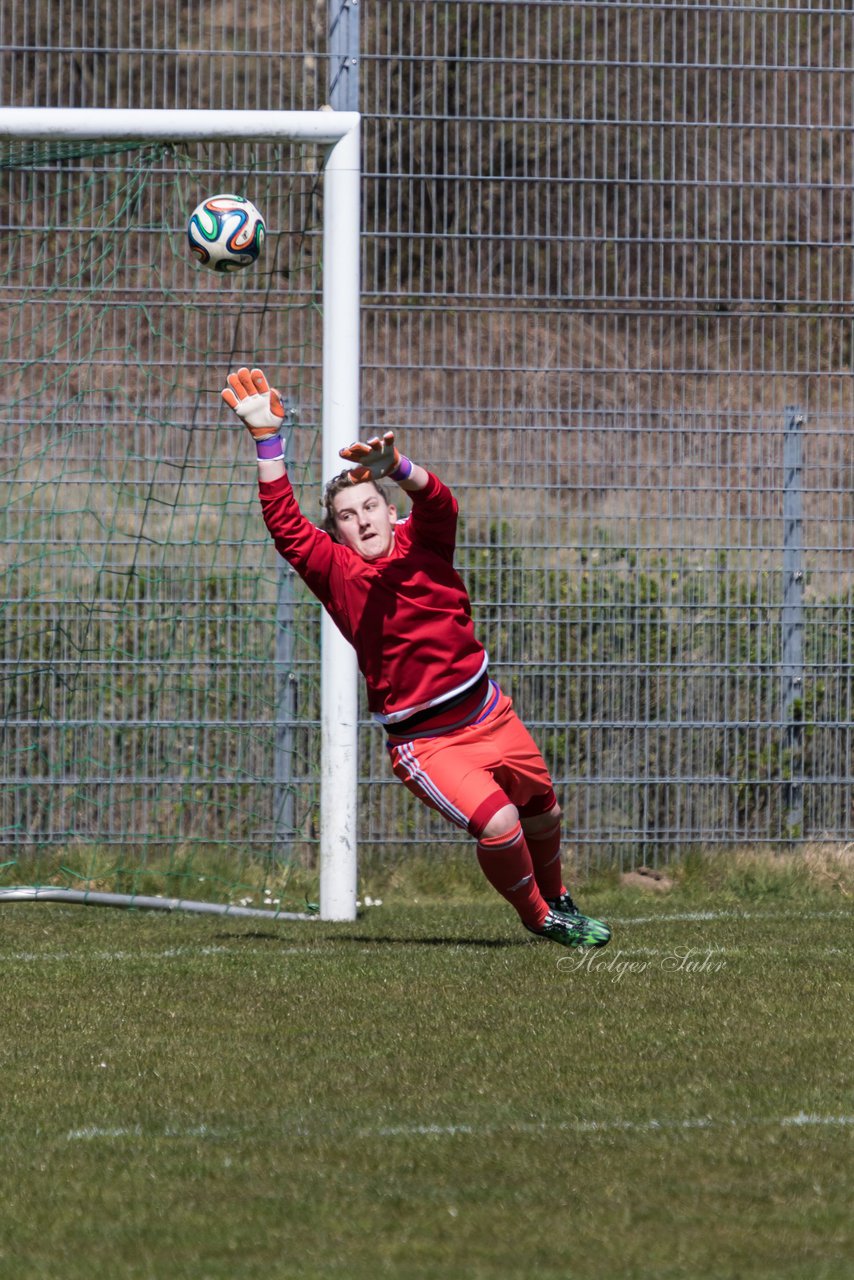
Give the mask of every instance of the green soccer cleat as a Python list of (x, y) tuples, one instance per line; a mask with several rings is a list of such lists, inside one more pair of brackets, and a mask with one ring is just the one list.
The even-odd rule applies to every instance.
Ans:
[(553, 899), (546, 899), (548, 907), (552, 910), (562, 914), (575, 915), (581, 914), (568, 891), (566, 891), (557, 898)]
[(539, 928), (524, 926), (533, 934), (556, 942), (561, 945), (573, 948), (582, 947), (603, 947), (610, 941), (611, 931), (607, 925), (599, 921), (585, 917), (576, 910), (571, 913), (560, 912), (551, 907), (545, 920)]

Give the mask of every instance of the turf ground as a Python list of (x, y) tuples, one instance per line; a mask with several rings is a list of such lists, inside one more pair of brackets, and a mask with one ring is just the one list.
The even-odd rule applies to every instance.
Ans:
[(752, 883), (749, 891), (644, 895), (605, 884), (591, 889), (583, 904), (615, 925), (610, 948), (580, 955), (527, 937), (498, 899), (387, 902), (350, 925), (278, 923), (38, 905), (7, 906), (2, 913), (0, 1275), (6, 1280), (263, 1280), (393, 1277), (403, 1280), (575, 1280), (592, 1276), (712, 1280), (849, 1280), (853, 1276), (851, 1014), (854, 913), (845, 893)]

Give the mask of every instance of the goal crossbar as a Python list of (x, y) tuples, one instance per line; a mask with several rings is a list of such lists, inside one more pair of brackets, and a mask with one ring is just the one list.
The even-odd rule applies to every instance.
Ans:
[(354, 112), (335, 112), (331, 108), (312, 111), (214, 110), (198, 109), (177, 110), (164, 109), (0, 107), (0, 138), (21, 140), (142, 141), (161, 140), (181, 142), (242, 141), (253, 142), (302, 141), (332, 146), (359, 126), (360, 116)]
[[(305, 142), (327, 147), (323, 163), (322, 298), (322, 469), (325, 477), (340, 469), (339, 449), (359, 437), (359, 400), (360, 114), (326, 108), (314, 111), (200, 110), (22, 107), (0, 107), (0, 139), (22, 141)], [(324, 612), (321, 627), (321, 767), (320, 790), (320, 917), (329, 920), (353, 920), (356, 915), (357, 857), (356, 826), (358, 675), (355, 654)], [(182, 902), (183, 909), (194, 909), (190, 902)]]

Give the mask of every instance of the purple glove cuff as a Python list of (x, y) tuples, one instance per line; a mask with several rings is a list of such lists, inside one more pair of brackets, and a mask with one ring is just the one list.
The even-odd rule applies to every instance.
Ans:
[(410, 459), (404, 455), (400, 455), (398, 463), (394, 470), (388, 473), (390, 479), (396, 482), (408, 479), (412, 471), (413, 465)]
[(256, 441), (256, 451), (258, 459), (269, 460), (277, 460), (284, 457), (282, 440), (280, 435), (275, 435), (262, 440)]

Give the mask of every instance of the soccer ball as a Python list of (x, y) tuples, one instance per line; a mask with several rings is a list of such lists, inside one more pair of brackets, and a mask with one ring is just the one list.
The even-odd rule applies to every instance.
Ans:
[(203, 265), (218, 272), (229, 272), (245, 268), (257, 260), (264, 242), (266, 230), (262, 216), (254, 205), (244, 197), (228, 194), (220, 194), (207, 198), (198, 205), (190, 217), (187, 230), (190, 249)]

